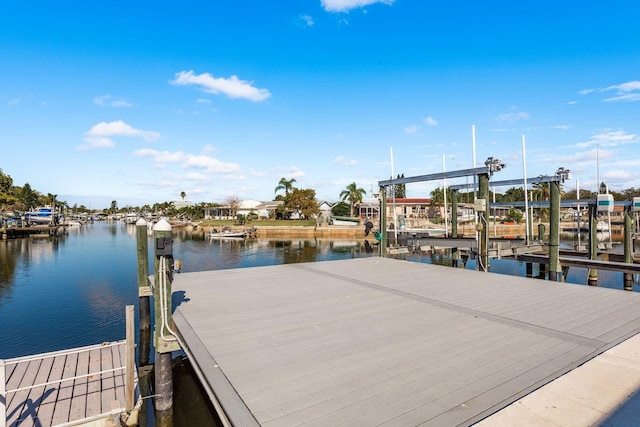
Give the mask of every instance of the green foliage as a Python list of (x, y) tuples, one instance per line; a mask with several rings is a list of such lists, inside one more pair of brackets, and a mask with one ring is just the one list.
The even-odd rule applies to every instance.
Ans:
[[(444, 197), (445, 193), (443, 188), (438, 187), (430, 192), (431, 197), (430, 206), (444, 206)], [(448, 187), (446, 191), (447, 199), (448, 203), (450, 203), (452, 199), (452, 191)]]
[(513, 221), (517, 223), (521, 221), (523, 217), (523, 212), (518, 209), (511, 207), (507, 216), (507, 219)]
[(355, 182), (347, 185), (346, 189), (341, 192), (340, 195), (341, 200), (344, 201), (348, 200), (350, 203), (350, 216), (353, 216), (355, 204), (362, 202), (363, 196), (367, 193), (363, 188), (358, 188)]
[(280, 191), (284, 190), (285, 192), (285, 196), (289, 194), (295, 187), (293, 187), (293, 182), (294, 184), (297, 180), (293, 178), (288, 180), (284, 177), (282, 177), (276, 187), (274, 192), (277, 193)]
[[(406, 198), (406, 186), (407, 185), (403, 184), (392, 185), (392, 193), (396, 199), (402, 198)], [(397, 174), (397, 179), (404, 178), (404, 174), (398, 175)]]
[(315, 190), (311, 189), (300, 189), (294, 188), (285, 198), (285, 205), (287, 210), (301, 214), (305, 218), (310, 218), (321, 213), (317, 203)]
[(339, 201), (341, 202), (336, 203), (331, 209), (332, 214), (336, 216), (348, 216), (350, 212), (350, 205), (343, 201)]

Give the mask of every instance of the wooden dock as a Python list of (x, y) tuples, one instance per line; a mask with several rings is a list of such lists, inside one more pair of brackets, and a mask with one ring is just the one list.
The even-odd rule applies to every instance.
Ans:
[(197, 373), (222, 416), (235, 425), (291, 426), (296, 425), (412, 425), (471, 425), (640, 332), (640, 294), (438, 266), (384, 258), (363, 258), (359, 259), (179, 274), (174, 278), (174, 321)]
[(126, 340), (121, 341), (38, 355), (4, 360), (0, 360), (0, 416), (4, 412), (4, 417), (0, 417), (0, 426), (48, 426), (78, 424), (111, 417), (118, 421), (126, 409), (125, 394), (125, 364)]

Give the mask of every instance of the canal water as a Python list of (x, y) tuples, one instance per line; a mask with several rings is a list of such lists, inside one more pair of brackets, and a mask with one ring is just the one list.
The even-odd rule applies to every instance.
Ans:
[[(124, 339), (125, 334), (125, 305), (138, 305), (137, 282), (136, 237), (135, 226), (114, 222), (99, 222), (89, 225), (69, 228), (66, 234), (53, 238), (37, 238), (0, 241), (0, 358), (4, 359)], [(354, 258), (377, 255), (377, 249), (360, 240), (210, 240), (201, 233), (190, 233), (178, 228), (174, 232), (174, 257), (183, 261), (182, 272), (186, 272)], [(178, 358), (175, 365), (175, 404), (174, 425), (215, 425), (211, 409), (186, 361)], [(524, 276), (525, 264), (508, 260), (491, 260), (491, 272)], [(399, 256), (409, 261), (448, 264), (447, 255), (437, 254), (407, 254)], [(622, 289), (622, 273), (600, 272), (599, 285)], [(586, 283), (587, 278), (585, 269), (572, 269), (566, 281), (579, 284)], [(143, 425), (154, 425), (152, 410), (143, 416)], [(475, 269), (475, 263), (469, 262), (466, 268)]]

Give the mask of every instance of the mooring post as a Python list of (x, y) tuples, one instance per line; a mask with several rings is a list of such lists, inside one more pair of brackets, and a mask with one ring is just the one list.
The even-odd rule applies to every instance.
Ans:
[(171, 356), (171, 352), (181, 349), (172, 333), (173, 324), (171, 313), (171, 286), (173, 270), (173, 252), (171, 232), (171, 226), (165, 219), (161, 219), (153, 228), (154, 246), (155, 251), (154, 264), (154, 302), (155, 314), (154, 341), (156, 350), (155, 361), (155, 396), (156, 420), (160, 419), (163, 425), (170, 425), (172, 418), (172, 404), (173, 390)]
[(150, 309), (149, 298), (151, 295), (148, 276), (149, 276), (149, 262), (147, 228), (148, 230), (147, 222), (143, 219), (139, 219), (136, 224), (137, 258), (138, 285), (140, 325), (141, 329), (150, 329)]
[[(589, 254), (591, 260), (597, 260), (597, 213), (595, 205), (589, 205)], [(598, 282), (598, 271), (595, 269), (590, 269), (588, 275), (588, 286), (597, 286)]]
[(459, 190), (455, 189), (451, 191), (452, 202), (451, 211), (451, 238), (458, 238), (458, 213), (457, 215), (458, 207), (458, 191)]
[(125, 408), (128, 412), (132, 411), (134, 407), (135, 387), (134, 381), (135, 377), (135, 353), (134, 312), (134, 305), (129, 305), (125, 307), (126, 342), (125, 365)]
[(541, 242), (542, 241), (544, 240), (545, 232), (545, 224), (540, 223), (539, 225), (538, 223), (538, 238)]
[(550, 189), (550, 221), (549, 244), (549, 280), (554, 281), (558, 281), (558, 277), (561, 272), (559, 261), (559, 233), (560, 211), (560, 196), (559, 181), (552, 181), (549, 183)]
[(382, 237), (380, 243), (380, 257), (386, 257), (387, 253), (387, 244), (388, 240), (387, 231), (387, 223), (386, 216), (387, 210), (386, 189), (383, 185), (380, 188), (380, 232)]
[[(631, 264), (632, 262), (633, 243), (632, 238), (632, 231), (633, 223), (631, 207), (625, 207), (624, 214), (624, 255), (625, 263)], [(633, 273), (623, 273), (623, 282), (624, 290), (629, 291), (633, 291)]]
[(487, 217), (488, 217), (487, 213), (489, 209), (488, 194), (489, 174), (478, 174), (479, 181), (478, 184), (478, 199), (484, 199), (486, 208), (484, 212), (479, 212), (479, 219), (478, 226), (480, 233), (478, 264), (478, 270), (488, 272), (490, 271), (488, 251), (488, 238), (489, 234)]

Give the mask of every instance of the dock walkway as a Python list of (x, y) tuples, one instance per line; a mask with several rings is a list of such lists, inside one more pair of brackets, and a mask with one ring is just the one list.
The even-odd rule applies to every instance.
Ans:
[(116, 342), (12, 359), (0, 360), (0, 416), (0, 426), (50, 426), (75, 424), (119, 415), (125, 411), (125, 362), (126, 340)]
[(174, 321), (202, 383), (234, 425), (290, 426), (295, 425), (396, 425), (468, 425), (478, 422), (640, 332), (640, 294), (608, 289), (558, 283), (377, 257), (369, 258), (178, 274), (174, 281)]

